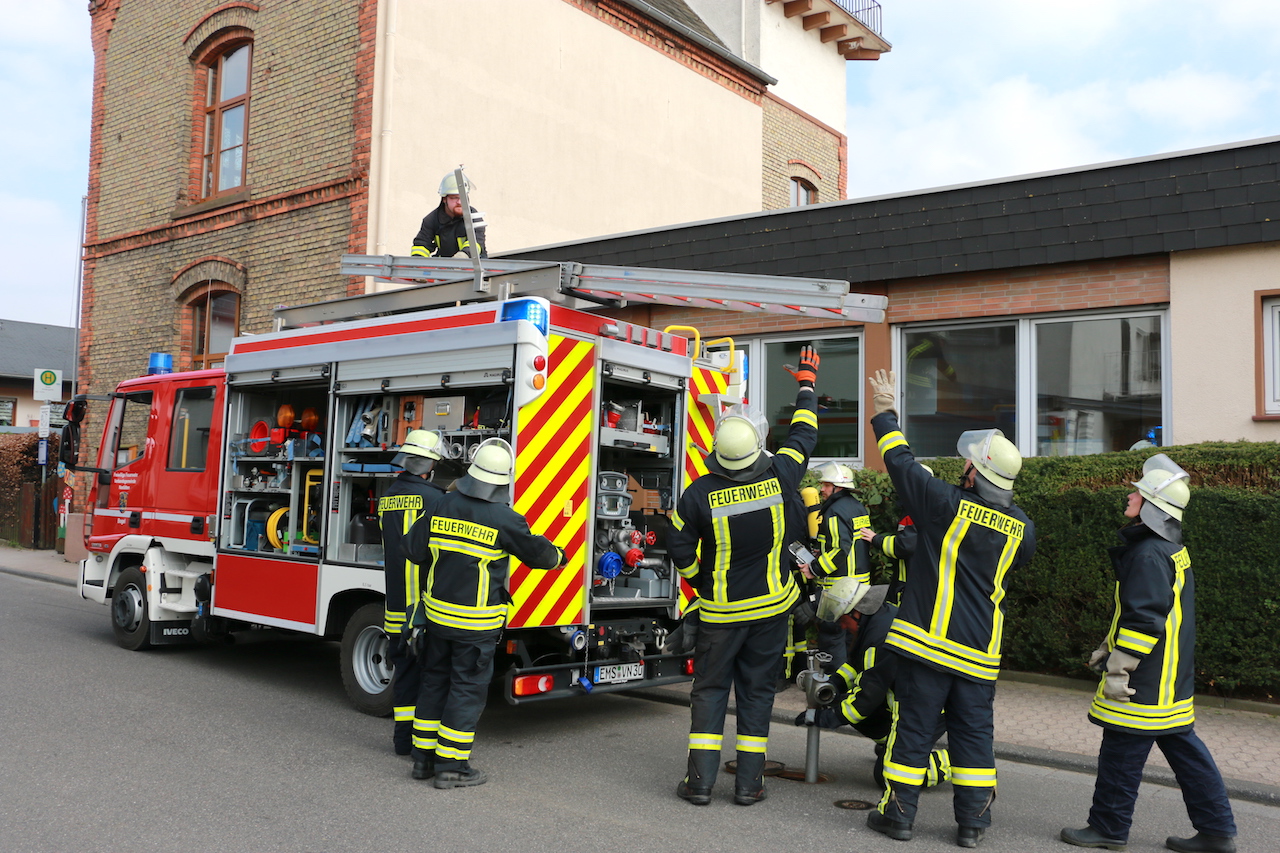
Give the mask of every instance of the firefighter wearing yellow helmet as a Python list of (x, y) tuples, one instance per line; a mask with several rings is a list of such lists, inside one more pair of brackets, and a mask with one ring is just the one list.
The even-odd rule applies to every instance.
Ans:
[[(815, 544), (817, 560), (812, 564), (801, 567), (806, 575), (817, 580), (820, 598), (829, 594), (833, 583), (843, 578), (851, 578), (867, 585), (870, 580), (870, 560), (867, 543), (858, 533), (871, 524), (868, 511), (852, 492), (853, 474), (849, 466), (830, 460), (818, 469), (822, 502), (819, 506), (819, 524)], [(848, 662), (848, 634), (838, 621), (822, 619), (820, 605), (816, 624), (823, 671), (833, 673)]]
[(432, 516), (435, 506), (444, 495), (444, 489), (431, 481), (435, 463), (441, 459), (442, 437), (437, 431), (411, 430), (391, 463), (404, 469), (378, 500), (377, 507), (382, 539), (385, 581), (384, 630), (388, 639), (388, 657), (393, 669), (392, 691), (394, 724), (393, 747), (397, 754), (407, 755), (411, 752), (414, 710), (420, 687), (421, 668), (419, 660), (409, 650), (405, 612), (418, 600), (420, 587), (419, 564), (404, 553), (403, 540), (418, 519)]
[(414, 525), (406, 539), (406, 551), (425, 568), (422, 586), (426, 625), (422, 679), (414, 719), (414, 779), (434, 778), (435, 788), (469, 787), (485, 783), (485, 773), (469, 764), (472, 746), (492, 675), (496, 645), (507, 616), (505, 585), (511, 556), (533, 569), (554, 569), (565, 566), (563, 551), (546, 538), (532, 533), (525, 518), (509, 507), (514, 453), (502, 439), (490, 439), (480, 444), (466, 473), (438, 503), (433, 516)]
[(874, 415), (870, 421), (887, 471), (919, 534), (899, 611), (885, 639), (886, 649), (899, 657), (894, 686), (899, 712), (884, 764), (885, 794), (866, 822), (870, 828), (899, 840), (909, 839), (939, 719), (943, 720), (949, 735), (957, 845), (976, 848), (990, 822), (996, 782), (993, 746), (993, 706), (995, 681), (999, 672), (1004, 599), (1008, 574), (1027, 562), (1034, 552), (1034, 525), (1013, 501), (1012, 488), (1023, 463), (1019, 451), (998, 429), (963, 432), (956, 450), (967, 461), (958, 487), (933, 478), (916, 460), (896, 418), (896, 376), (880, 369), (871, 379)]
[(707, 805), (717, 775), (730, 687), (737, 702), (735, 803), (748, 806), (764, 799), (763, 773), (778, 666), (786, 643), (790, 611), (800, 596), (786, 548), (799, 525), (799, 512), (788, 512), (817, 441), (815, 381), (820, 356), (809, 346), (802, 348), (799, 369), (790, 369), (800, 386), (786, 439), (773, 456), (764, 450), (766, 422), (747, 408), (739, 407), (726, 412), (717, 423), (712, 451), (706, 461), (708, 471), (685, 490), (672, 517), (667, 539), (669, 553), (679, 572), (697, 591), (700, 624), (695, 649), (687, 773), (677, 787), (677, 795), (695, 805)]
[(1195, 584), (1189, 552), (1182, 542), (1182, 519), (1190, 499), (1189, 474), (1162, 452), (1147, 459), (1135, 491), (1128, 495), (1124, 514), (1131, 522), (1120, 530), (1121, 545), (1109, 550), (1116, 577), (1116, 608), (1109, 632), (1089, 661), (1102, 677), (1089, 712), (1090, 720), (1103, 728), (1093, 804), (1084, 829), (1063, 828), (1060, 838), (1075, 846), (1123, 849), (1128, 837), (1143, 767), (1153, 744), (1158, 745), (1175, 774), (1196, 834), (1190, 838), (1169, 837), (1165, 845), (1173, 850), (1233, 853), (1236, 826), (1221, 775), (1207, 748), (1194, 731)]

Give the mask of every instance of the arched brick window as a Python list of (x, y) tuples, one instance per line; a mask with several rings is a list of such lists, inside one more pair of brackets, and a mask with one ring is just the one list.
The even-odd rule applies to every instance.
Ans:
[(792, 177), (790, 181), (790, 207), (814, 204), (818, 202), (818, 192), (816, 187), (808, 181), (799, 177)]
[(237, 39), (224, 46), (203, 61), (204, 93), (200, 179), (200, 198), (208, 198), (240, 188), (246, 184), (246, 160), (250, 95), (250, 71), (253, 45), (251, 41)]
[(221, 366), (229, 349), (231, 341), (240, 332), (241, 300), (248, 280), (245, 266), (231, 259), (217, 256), (210, 256), (191, 263), (176, 274), (171, 285), (178, 312), (180, 362), (189, 369), (201, 369)]

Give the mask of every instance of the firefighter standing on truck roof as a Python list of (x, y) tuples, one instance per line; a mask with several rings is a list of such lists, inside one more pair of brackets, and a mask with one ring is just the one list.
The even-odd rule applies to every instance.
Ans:
[[(821, 590), (826, 591), (838, 578), (851, 577), (865, 584), (870, 582), (870, 561), (867, 542), (856, 534), (871, 523), (865, 507), (850, 490), (853, 484), (852, 473), (850, 467), (834, 462), (827, 462), (819, 468), (821, 503), (819, 507), (819, 526), (814, 545), (818, 551), (816, 563), (802, 565), (801, 569), (807, 577), (815, 578)], [(818, 649), (824, 656), (822, 669), (830, 674), (847, 662), (848, 635), (839, 622), (817, 619)]]
[(787, 640), (788, 614), (800, 595), (787, 550), (788, 516), (786, 494), (796, 491), (817, 440), (815, 383), (819, 357), (812, 347), (803, 347), (796, 377), (800, 387), (786, 442), (773, 457), (763, 451), (766, 424), (747, 408), (733, 407), (718, 419), (707, 473), (690, 484), (681, 497), (667, 537), (669, 553), (681, 576), (698, 591), (700, 620), (694, 659), (687, 776), (677, 786), (677, 795), (696, 805), (708, 804), (718, 768), (729, 689), (732, 685), (737, 703), (737, 763), (734, 802), (748, 806), (766, 797), (762, 778), (778, 664)]
[[(883, 554), (897, 562), (896, 575), (890, 584), (886, 600), (896, 606), (900, 604), (902, 592), (905, 586), (909, 562), (915, 550), (917, 532), (910, 515), (902, 511), (895, 533), (887, 534), (877, 534), (869, 526), (859, 530), (859, 536), (870, 543), (871, 547), (880, 549)], [(928, 465), (919, 466), (932, 476), (934, 472)], [(898, 503), (901, 512), (901, 499)]]
[(418, 660), (408, 653), (406, 611), (420, 598), (419, 564), (405, 556), (402, 540), (421, 517), (430, 517), (436, 504), (444, 496), (444, 490), (430, 481), (435, 463), (442, 458), (440, 451), (442, 439), (439, 433), (426, 430), (412, 430), (391, 463), (404, 468), (377, 503), (383, 546), (386, 596), (385, 601), (384, 628), (389, 641), (388, 654), (394, 670), (392, 688), (394, 719), (393, 747), (397, 755), (407, 755), (411, 752), (414, 711), (419, 690), (421, 670)]
[(1189, 554), (1182, 542), (1182, 518), (1190, 497), (1189, 474), (1163, 453), (1148, 458), (1135, 491), (1128, 495), (1124, 516), (1133, 522), (1119, 531), (1123, 545), (1109, 549), (1116, 577), (1115, 612), (1109, 632), (1088, 663), (1103, 676), (1089, 712), (1089, 720), (1103, 728), (1093, 803), (1084, 829), (1063, 828), (1060, 839), (1075, 846), (1121, 850), (1126, 845), (1144, 766), (1152, 745), (1158, 745), (1174, 772), (1196, 835), (1189, 838), (1167, 837), (1166, 847), (1187, 853), (1235, 853), (1236, 826), (1222, 777), (1209, 751), (1194, 731), (1195, 584)]
[[(439, 189), (441, 200), (438, 206), (423, 218), (419, 231), (413, 241), (411, 256), (452, 257), (460, 253), (475, 257), (468, 238), (456, 174), (450, 171), (442, 178)], [(471, 207), (472, 223), (481, 258), (487, 258), (486, 239), (486, 227), (483, 213)], [(473, 189), (472, 183), (464, 176), (468, 193)]]
[(512, 555), (533, 569), (554, 569), (565, 566), (564, 552), (545, 537), (532, 534), (524, 517), (508, 506), (513, 460), (510, 446), (502, 439), (488, 439), (479, 445), (467, 472), (437, 504), (434, 515), (413, 527), (404, 543), (408, 556), (424, 566), (423, 595), (425, 617), (428, 623), (421, 655), (422, 679), (414, 721), (412, 778), (433, 779), (435, 788), (469, 787), (485, 783), (485, 774), (469, 764), (472, 746), (492, 675), (496, 646), (507, 616), (508, 600), (505, 584)]
[(957, 450), (967, 461), (958, 487), (935, 479), (919, 465), (898, 425), (894, 374), (879, 369), (871, 380), (875, 415), (871, 421), (888, 473), (919, 533), (899, 612), (884, 643), (900, 659), (894, 681), (899, 713), (885, 758), (886, 793), (866, 821), (869, 827), (899, 841), (909, 839), (938, 719), (943, 713), (949, 742), (958, 847), (976, 847), (990, 824), (996, 781), (993, 746), (993, 706), (995, 682), (999, 672), (1004, 590), (1008, 572), (1028, 562), (1034, 551), (1034, 525), (1013, 501), (1013, 482), (1023, 463), (1019, 450), (996, 429), (969, 431), (961, 434)]

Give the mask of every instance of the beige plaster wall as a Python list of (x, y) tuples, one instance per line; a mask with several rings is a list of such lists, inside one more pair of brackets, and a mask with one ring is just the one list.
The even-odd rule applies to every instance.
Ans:
[(779, 80), (769, 89), (772, 93), (834, 128), (842, 130), (846, 127), (846, 61), (837, 51), (834, 43), (823, 44), (817, 31), (803, 30), (803, 16), (785, 17), (783, 2), (767, 4), (761, 13), (759, 67)]
[[(384, 64), (379, 60), (374, 112), (370, 251), (407, 254), (422, 217), (437, 205), (440, 176), (462, 162), (476, 185), (474, 204), (487, 215), (490, 252), (760, 210), (762, 111), (760, 105), (562, 0), (480, 0), (459, 4), (420, 4), (406, 0), (380, 0), (379, 51), (386, 51), (388, 27), (394, 25), (392, 92), (389, 121), (384, 114)], [(379, 170), (390, 167), (386, 205), (380, 196)], [(390, 155), (383, 164), (381, 138), (390, 130)]]
[(1173, 253), (1170, 259), (1170, 315), (1173, 442), (1182, 444), (1213, 440), (1280, 440), (1280, 421), (1255, 421), (1255, 291), (1280, 289), (1280, 242), (1241, 247)]

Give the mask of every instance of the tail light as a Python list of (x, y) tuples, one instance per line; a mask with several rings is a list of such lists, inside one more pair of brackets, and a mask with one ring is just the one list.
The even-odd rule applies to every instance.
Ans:
[(529, 696), (550, 692), (554, 686), (554, 677), (548, 673), (541, 675), (526, 675), (514, 677), (512, 684), (512, 691), (515, 696)]
[(694, 674), (694, 659), (691, 657), (685, 659), (682, 669), (684, 674), (691, 676)]

